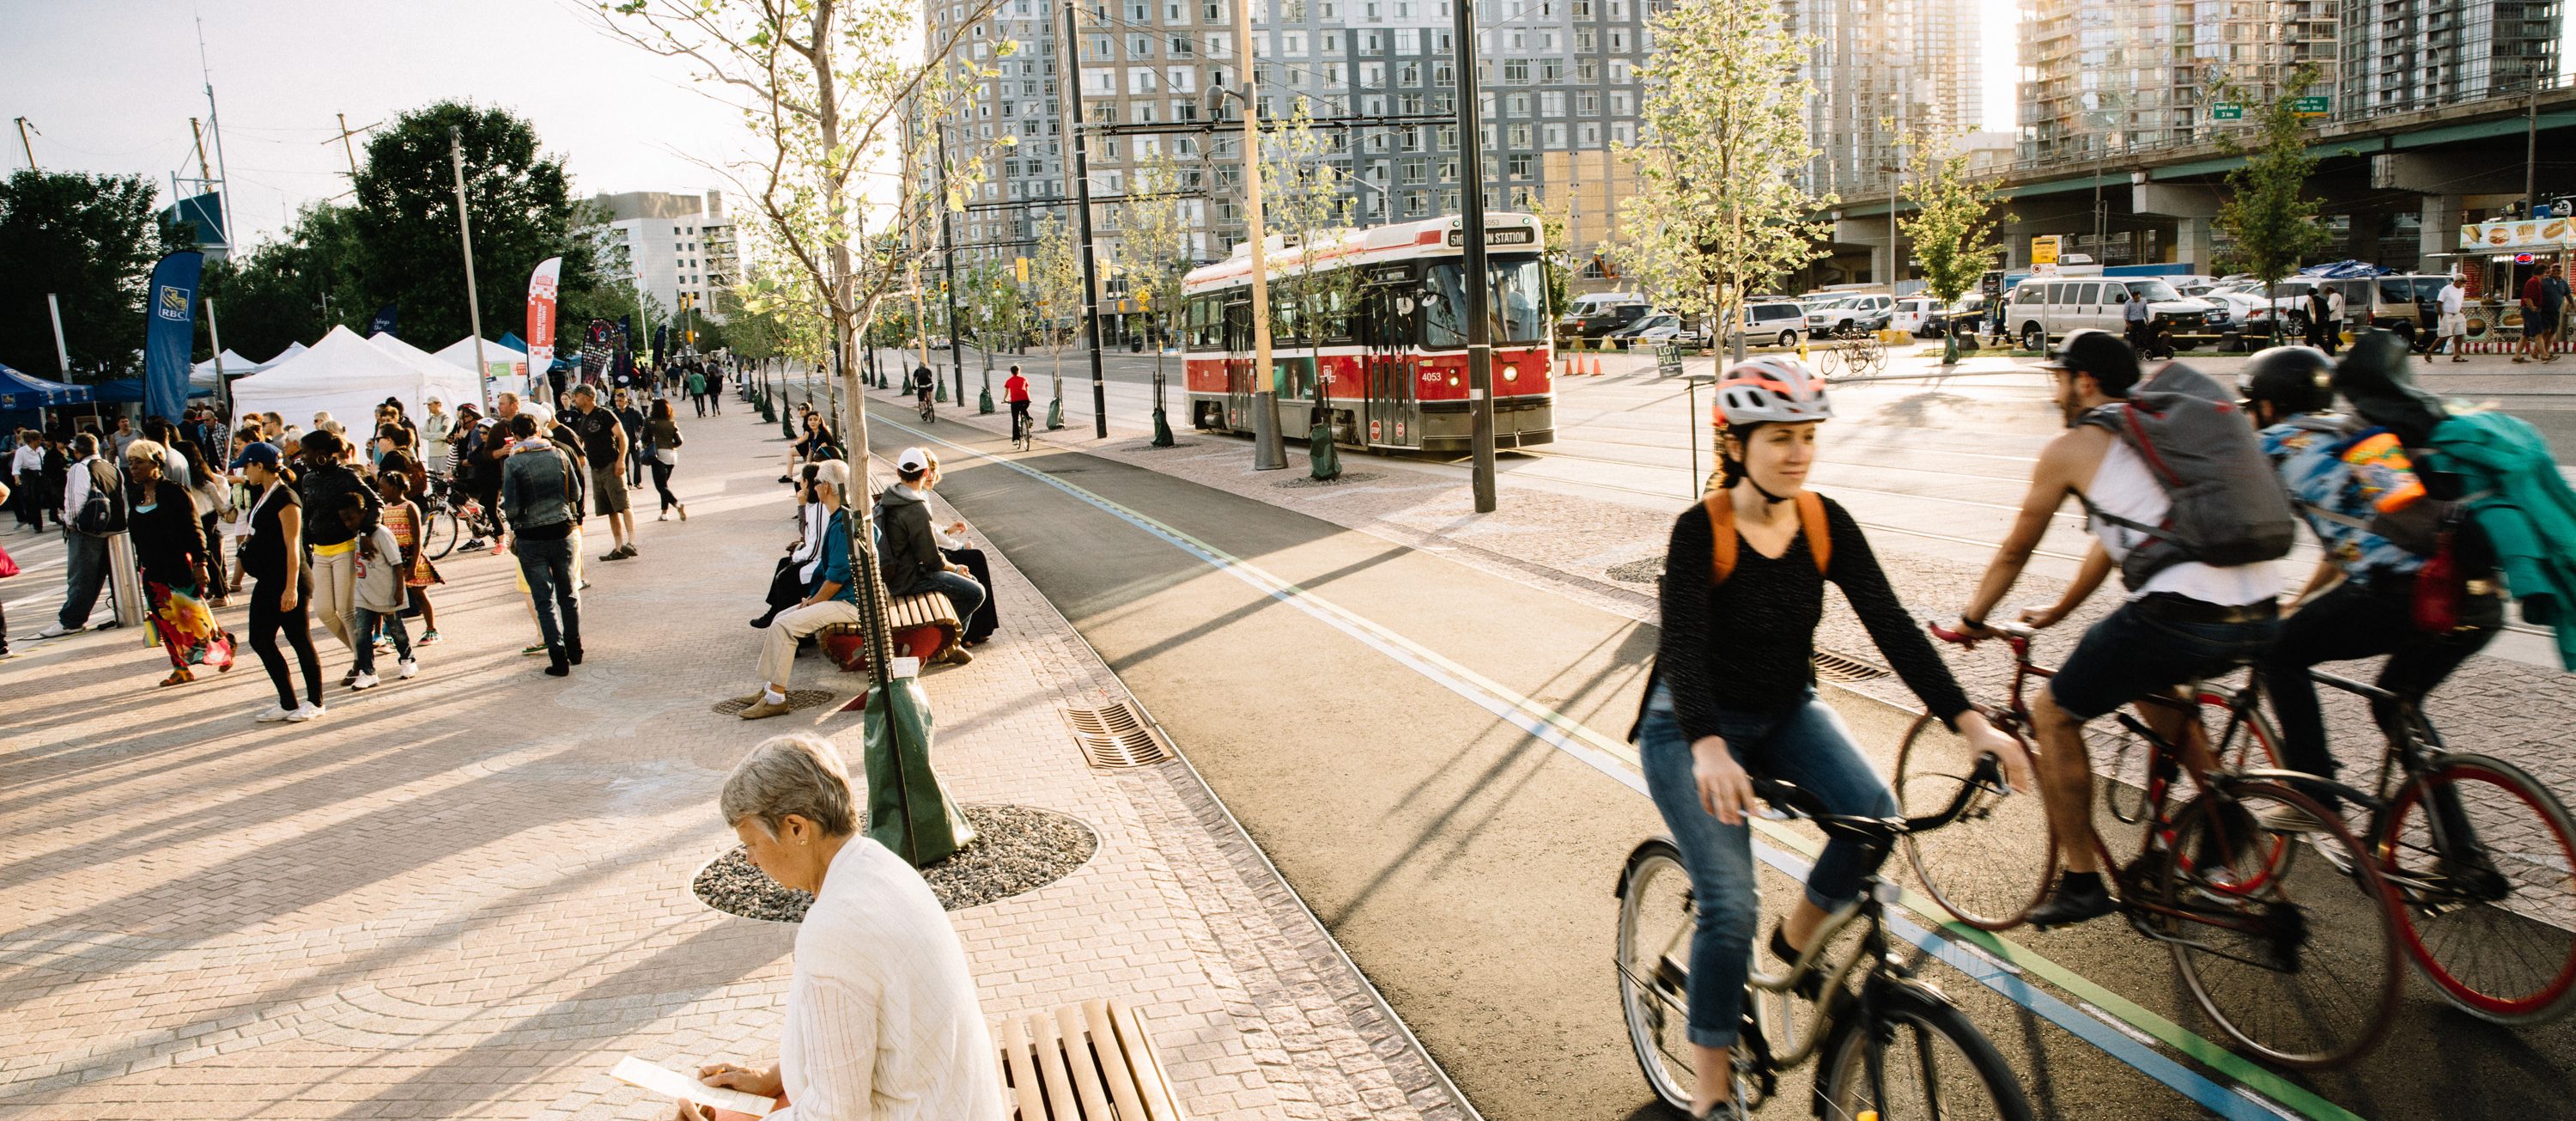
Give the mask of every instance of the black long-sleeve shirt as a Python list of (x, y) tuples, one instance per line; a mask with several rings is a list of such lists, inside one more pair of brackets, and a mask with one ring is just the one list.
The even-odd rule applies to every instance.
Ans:
[(1820, 574), (1802, 529), (1782, 556), (1771, 559), (1739, 540), (1734, 570), (1723, 585), (1712, 585), (1713, 532), (1706, 509), (1696, 504), (1677, 518), (1668, 547), (1661, 591), (1661, 633), (1654, 676), (1671, 692), (1682, 730), (1692, 740), (1719, 734), (1718, 712), (1775, 712), (1788, 706), (1814, 684), (1814, 635), (1823, 614), (1823, 586), (1828, 579), (1840, 588), (1885, 658), (1932, 714), (1948, 723), (1971, 707), (1962, 689), (1895, 595), (1854, 519), (1836, 501), (1824, 499), (1831, 550), (1828, 569)]

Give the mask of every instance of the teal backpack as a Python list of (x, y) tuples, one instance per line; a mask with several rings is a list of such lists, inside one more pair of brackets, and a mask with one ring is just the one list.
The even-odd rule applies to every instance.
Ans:
[(2430, 457), (2424, 466), (2460, 477), (2465, 508), (2493, 545), (2506, 586), (2529, 624), (2553, 628), (2563, 669), (2576, 670), (2576, 491), (2570, 488), (2539, 432), (2525, 421), (2496, 411), (2453, 415), (2436, 426), (2422, 451)]

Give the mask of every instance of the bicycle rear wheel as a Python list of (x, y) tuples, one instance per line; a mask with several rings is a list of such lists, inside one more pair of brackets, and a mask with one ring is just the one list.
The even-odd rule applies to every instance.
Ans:
[[(1840, 1032), (1829, 1048), (1816, 1085), (1823, 1118), (1858, 1118), (1873, 1112), (1880, 1121), (1981, 1121), (2026, 1121), (2034, 1115), (2015, 1074), (1995, 1047), (1958, 1008), (1909, 986), (1885, 986), (1876, 1023), (1857, 1023)], [(1874, 1035), (1879, 1049), (1873, 1074), (1870, 1047)]]
[[(2053, 834), (2039, 796), (1980, 790), (1960, 820), (1943, 829), (1905, 835), (1901, 845), (1923, 889), (1960, 921), (1981, 929), (1999, 931), (2015, 927), (2040, 900), (2055, 877), (2056, 855)], [(1979, 755), (1966, 740), (1927, 714), (1917, 718), (1901, 745), (1893, 785), (1902, 815), (1912, 817), (1938, 812), (1948, 807), (1975, 773)]]
[(1648, 1084), (1668, 1107), (1687, 1113), (1693, 1103), (1697, 1077), (1687, 1030), (1687, 958), (1695, 925), (1694, 903), (1688, 877), (1677, 851), (1668, 841), (1649, 841), (1630, 859), (1620, 898), (1616, 961), (1622, 1009), (1635, 1057)]
[(2472, 754), (2445, 754), (2403, 787), (2380, 821), (2373, 850), (2394, 890), (2409, 957), (2449, 1002), (2475, 1016), (2502, 1024), (2533, 1024), (2562, 1016), (2576, 999), (2576, 838), (2568, 812), (2546, 788), (2510, 763)]
[(442, 506), (429, 513), (422, 531), (421, 549), (423, 553), (434, 560), (446, 557), (458, 542), (458, 527), (457, 518), (452, 508)]
[[(2386, 882), (2339, 820), (2310, 798), (2282, 784), (2220, 778), (2211, 790), (2181, 809), (2156, 884), (2143, 888), (2149, 919), (2201, 1008), (2224, 1032), (2261, 1057), (2284, 1066), (2315, 1069), (2343, 1066), (2375, 1046), (2389, 1027), (2400, 989), (2398, 922)], [(2261, 822), (2296, 819), (2300, 814), (2323, 827), (2294, 836), (2268, 831)], [(2303, 842), (2319, 847), (2321, 859), (2301, 861)]]

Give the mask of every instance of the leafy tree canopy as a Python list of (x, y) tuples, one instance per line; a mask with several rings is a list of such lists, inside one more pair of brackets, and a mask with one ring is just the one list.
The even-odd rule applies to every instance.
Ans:
[(144, 326), (143, 303), (151, 269), (164, 251), (184, 247), (190, 238), (184, 228), (164, 228), (155, 217), (157, 190), (145, 177), (20, 171), (0, 183), (0, 362), (40, 377), (60, 377), (47, 296), (58, 299), (65, 343), (75, 379), (83, 382), (140, 375)]

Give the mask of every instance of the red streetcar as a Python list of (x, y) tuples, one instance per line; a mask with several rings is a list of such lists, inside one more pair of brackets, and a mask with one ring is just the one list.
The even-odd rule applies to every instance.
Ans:
[[(1460, 219), (1451, 217), (1343, 232), (1315, 246), (1288, 246), (1266, 254), (1274, 307), (1281, 303), (1279, 285), (1303, 276), (1305, 254), (1314, 252), (1321, 268), (1358, 271), (1357, 299), (1311, 326), (1289, 308), (1274, 314), (1272, 347), (1283, 433), (1304, 434), (1314, 406), (1327, 410), (1336, 444), (1368, 449), (1462, 451), (1470, 447), (1470, 420)], [(1487, 216), (1495, 443), (1503, 448), (1550, 443), (1553, 438), (1552, 348), (1539, 219), (1527, 214), (1497, 213)], [(1192, 423), (1201, 430), (1249, 433), (1253, 430), (1254, 363), (1248, 245), (1226, 260), (1193, 270), (1185, 278), (1185, 374)], [(1311, 349), (1310, 329), (1322, 333), (1320, 350)]]

